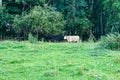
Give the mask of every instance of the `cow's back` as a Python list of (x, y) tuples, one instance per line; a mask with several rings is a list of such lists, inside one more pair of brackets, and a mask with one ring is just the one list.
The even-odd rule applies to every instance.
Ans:
[(70, 42), (76, 42), (80, 40), (80, 37), (78, 36), (66, 36), (67, 41)]

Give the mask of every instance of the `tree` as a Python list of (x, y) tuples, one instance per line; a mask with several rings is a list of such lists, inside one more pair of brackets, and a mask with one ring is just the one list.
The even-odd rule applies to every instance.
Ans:
[[(57, 9), (53, 9), (57, 12), (59, 12), (64, 15), (63, 16), (66, 21), (66, 24), (64, 30), (66, 35), (78, 35), (82, 37), (86, 37), (86, 35), (88, 39), (89, 35), (95, 35), (95, 38), (99, 39), (101, 36), (111, 32), (113, 33), (116, 32), (120, 32), (120, 1), (118, 0), (3, 0), (3, 2), (2, 6), (6, 7), (5, 10), (6, 10), (5, 15), (10, 15), (10, 13), (13, 17), (15, 15), (19, 15), (18, 18), (23, 22), (19, 22), (22, 24), (23, 23), (24, 25), (23, 25), (24, 27), (21, 33), (27, 34), (29, 34), (24, 32), (27, 30), (24, 30), (25, 28), (29, 30), (29, 29), (27, 26), (32, 25), (31, 22), (29, 25), (27, 24), (25, 25), (24, 22), (26, 22), (26, 21), (23, 21), (26, 18), (28, 18), (28, 19), (30, 18), (26, 16), (30, 15), (32, 13), (31, 9), (35, 6), (40, 6), (44, 8), (45, 8), (44, 5), (54, 6)], [(47, 34), (47, 31), (42, 30), (42, 32), (41, 31), (37, 31), (44, 34), (45, 31)], [(25, 18), (19, 18), (24, 15)], [(1, 16), (5, 17), (7, 16), (0, 15)], [(11, 21), (8, 22), (12, 22), (12, 20), (13, 19), (10, 19)], [(39, 20), (38, 23), (39, 25)], [(3, 27), (6, 28), (8, 27)], [(15, 23), (14, 25), (16, 25)], [(46, 28), (45, 30), (47, 30)], [(28, 30), (27, 32), (29, 32)], [(26, 13), (28, 14), (25, 14)], [(2, 18), (1, 19), (2, 21)]]
[(13, 31), (11, 24), (12, 26), (13, 21), (13, 17), (15, 16), (8, 14), (5, 7), (2, 7), (0, 13), (0, 39), (4, 39), (8, 36), (14, 35), (13, 34), (12, 29)]
[(109, 32), (120, 32), (120, 1), (118, 0), (105, 0), (103, 4), (104, 4), (104, 8), (106, 16), (106, 30), (107, 34)]
[(2, 0), (0, 0), (0, 7), (2, 7)]
[(35, 6), (28, 14), (24, 14), (21, 16), (16, 16), (14, 20), (14, 27), (17, 32), (21, 33), (23, 32), (26, 38), (30, 32), (31, 33), (34, 35), (34, 34), (36, 35), (40, 34), (38, 35), (43, 34), (51, 34), (55, 35), (59, 34), (63, 34), (64, 30), (63, 32), (65, 22), (63, 18), (63, 16), (60, 12), (56, 11), (54, 7), (52, 7), (45, 5), (47, 6), (42, 7), (38, 6)]
[(66, 2), (65, 1), (66, 7), (65, 12), (66, 10), (65, 18), (67, 22), (66, 31), (67, 29), (67, 34), (72, 35), (76, 35), (76, 34), (80, 36), (82, 37), (80, 38), (84, 37), (82, 36), (85, 32), (86, 34), (91, 26), (92, 28), (92, 23), (91, 22), (87, 16), (86, 10), (87, 6), (88, 6), (86, 1), (84, 0), (65, 0)]
[(90, 19), (93, 24), (92, 31), (92, 33), (93, 31), (95, 36), (97, 39), (101, 38), (99, 37), (105, 34), (105, 19), (106, 21), (103, 8), (103, 0), (89, 0), (90, 2), (89, 1), (90, 8), (89, 9), (91, 12), (90, 16), (91, 14)]

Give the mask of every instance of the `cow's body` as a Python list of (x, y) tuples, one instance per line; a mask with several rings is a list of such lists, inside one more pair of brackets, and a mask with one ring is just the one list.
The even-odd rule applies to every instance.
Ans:
[(81, 39), (80, 38), (79, 36), (64, 36), (64, 39), (68, 41), (69, 42), (77, 42)]

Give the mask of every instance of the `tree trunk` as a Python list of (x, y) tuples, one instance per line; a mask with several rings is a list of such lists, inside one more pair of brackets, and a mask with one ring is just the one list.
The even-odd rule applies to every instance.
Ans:
[(48, 6), (49, 4), (51, 1), (52, 0), (48, 0), (47, 3)]
[(97, 41), (94, 35), (93, 34), (91, 29), (88, 31), (90, 31), (90, 35), (94, 42), (96, 42)]
[(94, 2), (94, 0), (91, 0), (91, 10), (93, 10)]
[(104, 33), (103, 28), (103, 11), (101, 7), (101, 15), (100, 19), (101, 31), (101, 35), (105, 34)]
[(2, 0), (0, 0), (0, 11), (2, 7)]

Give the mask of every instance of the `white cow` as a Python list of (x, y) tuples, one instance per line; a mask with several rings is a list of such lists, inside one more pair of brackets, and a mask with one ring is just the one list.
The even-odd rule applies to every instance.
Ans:
[(64, 36), (64, 39), (68, 41), (69, 42), (77, 42), (81, 39), (80, 38), (79, 36)]

